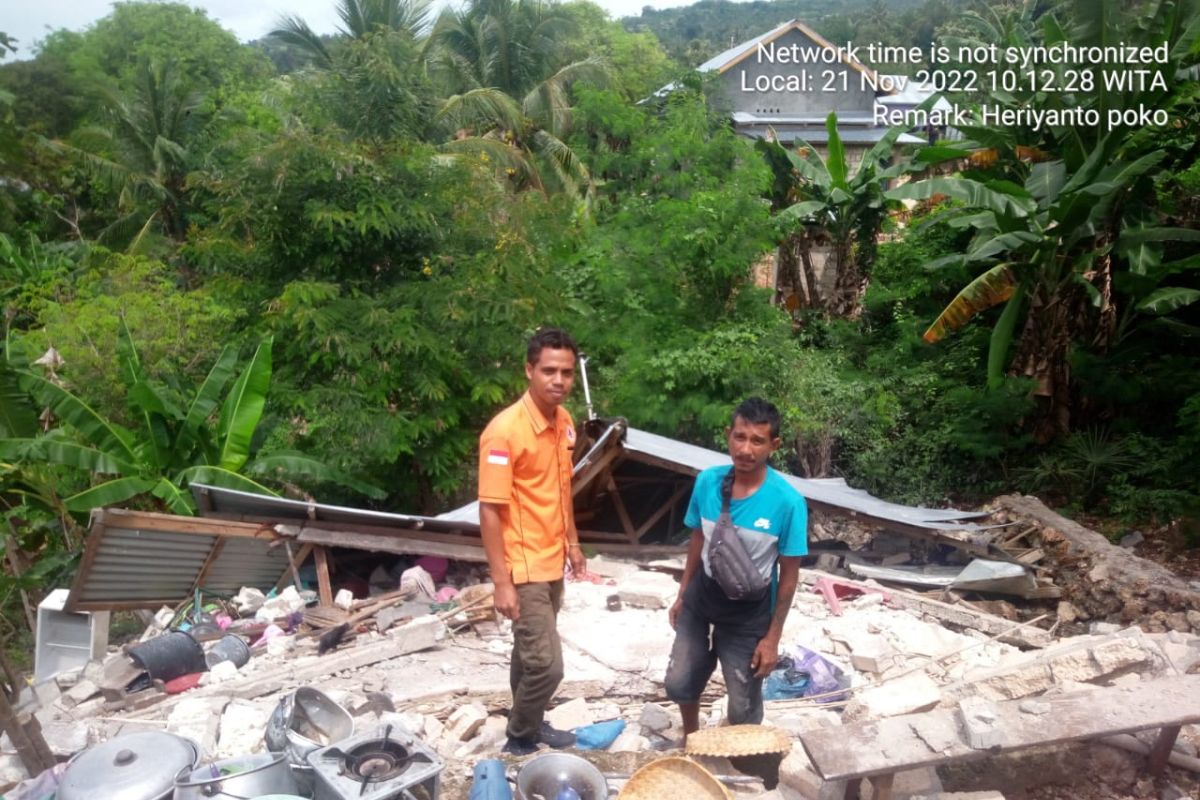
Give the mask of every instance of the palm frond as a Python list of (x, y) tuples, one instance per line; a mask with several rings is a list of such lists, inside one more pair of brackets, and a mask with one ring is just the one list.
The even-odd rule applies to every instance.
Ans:
[(323, 41), (309, 26), (303, 19), (295, 15), (283, 15), (279, 20), (275, 29), (270, 32), (268, 36), (280, 42), (294, 47), (306, 53), (323, 66), (328, 67), (332, 65), (332, 59)]

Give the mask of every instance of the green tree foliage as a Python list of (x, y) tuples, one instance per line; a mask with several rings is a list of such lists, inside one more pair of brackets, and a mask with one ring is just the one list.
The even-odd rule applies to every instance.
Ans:
[(182, 75), (200, 91), (205, 92), (221, 86), (259, 81), (267, 77), (268, 63), (259, 52), (241, 45), (234, 35), (206, 16), (206, 12), (183, 3), (131, 1), (113, 3), (112, 12), (81, 34), (58, 32), (50, 35), (41, 45), (41, 53), (63, 56), (71, 66), (74, 80), (80, 85), (115, 84), (119, 90), (141, 82), (141, 72), (146, 64), (174, 62)]
[(196, 114), (202, 98), (190, 88), (175, 61), (142, 64), (135, 84), (128, 93), (107, 95), (108, 124), (87, 127), (75, 133), (73, 146), (58, 141), (53, 146), (78, 160), (102, 188), (114, 194), (119, 216), (100, 233), (99, 238), (106, 242), (127, 242), (135, 236), (140, 238), (156, 221), (165, 234), (176, 240), (182, 240), (185, 229), (185, 180), (188, 163), (187, 143), (198, 124)]
[[(253, 440), (263, 414), (271, 378), (271, 339), (262, 342), (231, 386), (237, 362), (237, 348), (225, 347), (198, 387), (160, 384), (148, 377), (127, 328), (123, 327), (118, 351), (128, 413), (138, 424), (130, 429), (100, 414), (84, 398), (64, 388), (51, 359), (46, 376), (20, 371), (15, 373), (20, 386), (30, 397), (10, 399), (24, 403), (25, 416), (44, 406), (61, 424), (40, 435), (0, 439), (0, 458), (32, 464), (52, 464), (89, 475), (84, 489), (62, 500), (66, 510), (83, 513), (102, 506), (123, 503), (140, 496), (153, 496), (162, 507), (181, 514), (194, 514), (195, 504), (185, 489), (194, 481), (255, 492), (272, 493), (249, 476), (283, 477), (301, 475), (317, 480), (344, 482), (360, 491), (377, 495), (376, 489), (347, 477), (317, 461), (294, 452), (256, 453)], [(14, 433), (23, 426), (11, 425)]]
[[(1100, 110), (1103, 127), (1072, 126), (1035, 133), (1019, 129), (968, 128), (969, 135), (992, 148), (998, 160), (988, 168), (949, 178), (933, 178), (891, 190), (892, 198), (927, 199), (938, 193), (963, 203), (958, 225), (977, 231), (965, 254), (945, 260), (984, 269), (961, 291), (925, 335), (930, 342), (963, 325), (979, 310), (1003, 303), (1006, 308), (994, 325), (988, 365), (989, 381), (996, 386), (1005, 370), (1036, 380), (1042, 410), (1035, 433), (1042, 442), (1069, 433), (1075, 396), (1069, 365), (1075, 348), (1105, 353), (1116, 343), (1136, 311), (1165, 315), (1200, 298), (1200, 293), (1184, 285), (1161, 285), (1176, 273), (1188, 269), (1194, 259), (1163, 263), (1164, 242), (1200, 242), (1200, 231), (1171, 227), (1155, 206), (1154, 177), (1184, 153), (1159, 146), (1153, 138), (1131, 128), (1107, 125), (1109, 108), (1166, 107), (1196, 117), (1193, 91), (1148, 89), (1143, 92), (1098, 90), (1081, 101)], [(1163, 68), (1173, 75), (1195, 59), (1188, 31), (1200, 17), (1194, 4), (1154, 3), (1149, 8), (1096, 16), (1089, 5), (1063, 6), (1064, 22), (1049, 13), (1036, 30), (1025, 16), (1002, 28), (981, 25), (982, 30), (1008, 37), (1005, 42), (1085, 42), (1099, 45), (1122, 36), (1127, 43), (1166, 44), (1172, 61)], [(1054, 109), (1064, 102), (1058, 96), (1026, 92), (1017, 96), (997, 93), (993, 100), (1002, 105), (1035, 104)], [(932, 163), (965, 154), (965, 147), (935, 146), (918, 153), (918, 159)], [(1015, 338), (1018, 348), (1011, 364), (1007, 353)]]
[[(409, 41), (416, 41), (426, 30), (431, 20), (428, 0), (339, 0), (335, 9), (343, 24), (338, 29), (339, 39), (360, 42), (381, 33), (398, 34)], [(271, 32), (270, 38), (279, 43), (290, 46), (303, 53), (320, 68), (334, 68), (336, 47), (314, 32), (303, 18), (295, 15), (283, 15), (277, 28)]]
[[(775, 174), (775, 194), (791, 203), (777, 215), (786, 238), (784, 246), (793, 275), (792, 284), (799, 293), (802, 287), (807, 307), (818, 307), (836, 316), (852, 319), (858, 317), (874, 259), (876, 241), (891, 205), (883, 193), (888, 181), (906, 171), (905, 163), (887, 167), (902, 129), (893, 127), (863, 155), (858, 165), (852, 171), (838, 130), (836, 113), (831, 112), (825, 122), (828, 135), (827, 155), (823, 158), (811, 144), (798, 143), (794, 152), (775, 142), (758, 142)], [(818, 244), (830, 250), (826, 264), (835, 270), (834, 285), (829, 297), (822, 297), (813, 268), (813, 252)]]

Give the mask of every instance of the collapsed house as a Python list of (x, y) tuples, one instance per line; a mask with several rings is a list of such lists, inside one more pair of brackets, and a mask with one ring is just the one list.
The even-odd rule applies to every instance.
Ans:
[[(1080, 758), (1128, 789), (1170, 769), (1168, 784), (1194, 787), (1200, 715), (1200, 589), (1053, 513), (1030, 498), (1001, 498), (994, 509), (972, 512), (905, 507), (879, 500), (838, 481), (789, 478), (814, 509), (811, 556), (785, 630), (783, 654), (797, 661), (816, 653), (840, 675), (837, 690), (768, 700), (766, 726), (784, 735), (736, 742), (738, 731), (723, 725), (723, 689), (716, 677), (704, 702), (707, 739), (689, 740), (690, 757), (739, 796), (852, 797), (863, 778), (873, 797), (953, 797), (956, 790), (991, 791), (981, 797), (1026, 797), (1040, 784), (1076, 782)], [(97, 613), (165, 607), (138, 646), (91, 661), (40, 686), (20, 716), (46, 743), (42, 766), (136, 732), (159, 731), (195, 740), (198, 759), (235, 759), (269, 750), (272, 722), (282, 708), (302, 705), (299, 689), (315, 690), (353, 721), (354, 735), (341, 741), (364, 747), (406, 731), (408, 753), (423, 753), (422, 772), (401, 772), (370, 786), (371, 797), (466, 797), (476, 763), (495, 757), (503, 740), (510, 634), (491, 612), (475, 504), (433, 517), (380, 513), (194, 485), (200, 519), (109, 509), (96, 514), (66, 610)], [(560, 729), (615, 723), (622, 729), (605, 748), (585, 755), (611, 777), (657, 765), (680, 738), (680, 720), (660, 688), (671, 640), (665, 610), (674, 599), (684, 549), (676, 543), (694, 475), (727, 456), (610, 422), (593, 421), (573, 481), (579, 535), (591, 552), (589, 580), (571, 582), (560, 621), (567, 675), (548, 719)], [(195, 663), (191, 689), (153, 678), (137, 648), (163, 641), (213, 599), (234, 618), (226, 630), (191, 629), (173, 639)], [(331, 797), (359, 796), (369, 784), (344, 784), (346, 761), (318, 762), (309, 778)], [(37, 771), (19, 758), (0, 756), (0, 786)], [(357, 580), (353, 566), (396, 560), (407, 570)], [(302, 597), (305, 575), (316, 588), (313, 608)], [(766, 769), (743, 759), (765, 755)]]

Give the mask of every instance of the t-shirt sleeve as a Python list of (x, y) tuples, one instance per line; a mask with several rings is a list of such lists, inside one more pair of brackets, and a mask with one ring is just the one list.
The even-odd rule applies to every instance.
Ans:
[(791, 557), (808, 555), (807, 526), (807, 504), (802, 495), (792, 489), (793, 501), (788, 524), (782, 533), (778, 544), (779, 550), (779, 555)]
[(485, 502), (508, 503), (512, 495), (512, 463), (514, 456), (509, 442), (503, 433), (485, 429), (480, 441), (478, 499)]
[(697, 529), (701, 527), (701, 498), (707, 486), (707, 472), (702, 472), (698, 475), (694, 484), (692, 493), (684, 520), (685, 526), (692, 529)]

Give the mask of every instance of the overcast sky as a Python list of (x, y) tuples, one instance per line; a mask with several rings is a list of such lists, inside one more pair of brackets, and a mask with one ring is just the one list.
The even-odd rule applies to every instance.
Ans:
[[(299, 14), (319, 33), (334, 32), (338, 22), (335, 11), (336, 0), (193, 0), (190, 5), (204, 8), (210, 17), (245, 41), (262, 38), (272, 27), (282, 13)], [(0, 0), (0, 30), (19, 40), (18, 58), (31, 57), (30, 47), (50, 30), (62, 28), (81, 30), (108, 14), (111, 8), (112, 0)], [(639, 14), (644, 5), (663, 8), (689, 4), (695, 0), (594, 0), (616, 17)], [(434, 0), (438, 6), (445, 4), (445, 0)]]

